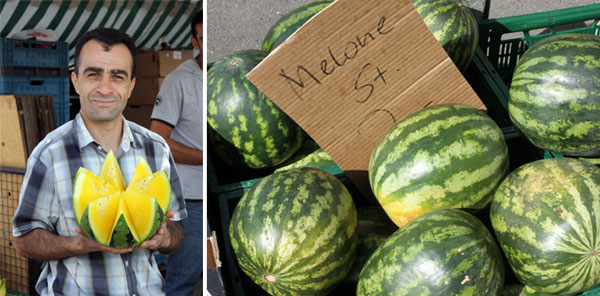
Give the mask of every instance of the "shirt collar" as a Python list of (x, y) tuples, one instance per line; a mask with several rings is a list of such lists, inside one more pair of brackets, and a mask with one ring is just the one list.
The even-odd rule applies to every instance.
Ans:
[[(85, 147), (89, 145), (99, 146), (99, 144), (94, 140), (82, 119), (80, 112), (75, 117), (73, 128), (76, 129), (77, 138), (80, 151)], [(127, 120), (123, 116), (123, 133), (119, 148), (119, 149), (126, 153), (130, 149), (132, 145), (135, 145), (134, 137)], [(119, 152), (115, 152), (116, 155)]]

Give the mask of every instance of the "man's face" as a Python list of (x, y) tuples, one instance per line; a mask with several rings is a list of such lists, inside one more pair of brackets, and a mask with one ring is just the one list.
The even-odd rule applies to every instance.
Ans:
[(81, 111), (83, 118), (96, 123), (113, 121), (119, 119), (135, 84), (135, 79), (131, 79), (132, 64), (133, 62), (131, 54), (128, 49), (124, 44), (117, 44), (111, 47), (109, 51), (106, 51), (103, 45), (95, 40), (90, 40), (83, 46), (79, 58), (78, 76), (73, 71), (71, 78), (75, 89), (80, 96)]
[(194, 48), (199, 50), (200, 51), (200, 55), (202, 55), (203, 51), (203, 24), (196, 24), (195, 29), (196, 27), (196, 36), (193, 36), (192, 39), (192, 44)]

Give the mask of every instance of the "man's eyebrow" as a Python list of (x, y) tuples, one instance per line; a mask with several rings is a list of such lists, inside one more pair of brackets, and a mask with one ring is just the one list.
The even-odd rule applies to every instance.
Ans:
[(88, 67), (83, 71), (84, 73), (89, 72), (103, 72), (103, 69), (98, 67)]
[[(92, 72), (101, 73), (105, 71), (102, 68), (98, 67), (87, 67), (84, 71), (84, 73), (88, 72)], [(129, 75), (129, 74), (126, 70), (120, 69), (111, 69), (110, 72), (112, 74), (121, 74), (126, 76), (127, 78)]]
[(121, 74), (127, 77), (129, 77), (129, 73), (125, 70), (121, 69), (113, 69), (109, 71), (112, 73), (110, 74)]

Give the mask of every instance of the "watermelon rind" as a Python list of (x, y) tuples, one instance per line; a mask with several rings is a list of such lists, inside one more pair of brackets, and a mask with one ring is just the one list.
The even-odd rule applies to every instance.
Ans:
[(305, 138), (301, 128), (248, 80), (245, 75), (266, 57), (266, 52), (258, 50), (242, 50), (223, 57), (213, 65), (208, 72), (207, 95), (207, 122), (223, 139), (237, 148), (247, 166), (257, 169), (273, 167), (285, 161), (297, 151)]
[(318, 0), (303, 5), (287, 13), (277, 20), (271, 27), (267, 33), (263, 41), (262, 50), (268, 53), (277, 47), (282, 43), (312, 17), (325, 8), (330, 5), (333, 1), (329, 0)]
[(504, 284), (504, 268), (500, 250), (491, 234), (482, 222), (467, 212), (457, 209), (447, 209), (428, 212), (398, 230), (383, 243), (370, 257), (361, 272), (356, 295), (498, 295)]
[(283, 171), (263, 178), (252, 186), (242, 197), (234, 210), (229, 229), (230, 241), (240, 267), (252, 280), (271, 295), (325, 295), (333, 290), (345, 277), (352, 265), (357, 239), (357, 212), (350, 193), (340, 181), (324, 170), (312, 168), (302, 168)]
[(490, 216), (493, 228), (510, 266), (519, 281), (537, 292), (564, 295), (574, 294), (588, 290), (600, 284), (600, 214), (600, 168), (581, 160), (570, 158), (555, 158), (534, 161), (523, 165), (512, 172), (497, 188), (491, 205)]
[(460, 0), (411, 0), (414, 6), (431, 32), (445, 50), (459, 70), (464, 71), (471, 62), (479, 41), (479, 28), (476, 19), (469, 8), (464, 5)]

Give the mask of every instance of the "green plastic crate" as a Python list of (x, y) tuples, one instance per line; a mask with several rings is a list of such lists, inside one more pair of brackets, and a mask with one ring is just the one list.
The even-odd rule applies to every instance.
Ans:
[[(480, 35), (479, 44), (472, 62), (464, 75), (488, 109), (488, 113), (498, 124), (502, 128), (508, 128), (512, 125), (508, 112), (509, 88), (513, 73), (520, 56), (531, 46), (542, 39), (556, 34), (575, 33), (600, 35), (600, 4), (592, 4), (583, 6), (545, 12), (493, 19), (482, 20), (478, 22)], [(542, 158), (552, 158), (563, 157), (561, 154), (542, 150)], [(540, 154), (532, 151), (525, 151), (529, 154)]]

